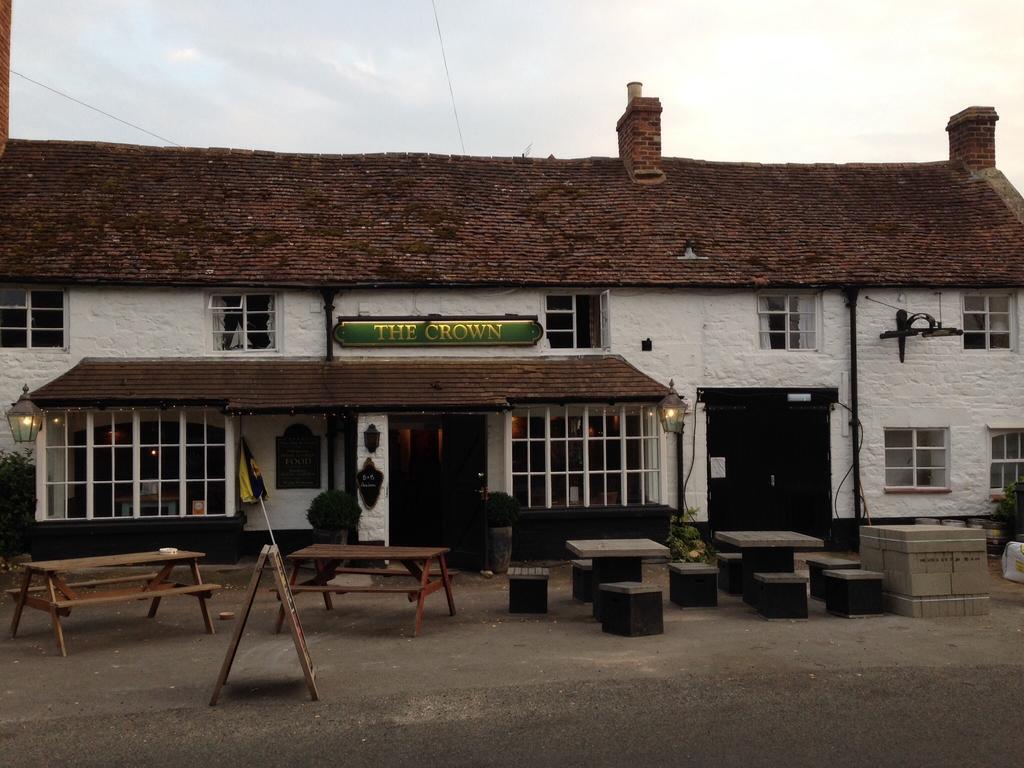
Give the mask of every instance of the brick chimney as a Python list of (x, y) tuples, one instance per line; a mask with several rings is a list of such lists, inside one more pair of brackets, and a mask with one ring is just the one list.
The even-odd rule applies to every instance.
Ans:
[(639, 82), (629, 82), (627, 86), (627, 107), (617, 124), (619, 155), (631, 179), (638, 183), (655, 184), (664, 181), (665, 176), (661, 166), (661, 116), (662, 108), (658, 97), (645, 97), (641, 95), (643, 85)]
[(10, 47), (12, 23), (12, 0), (0, 0), (0, 157), (3, 154), (8, 137), (9, 129), (9, 115)]
[(972, 170), (981, 170), (995, 167), (995, 123), (999, 119), (994, 107), (971, 106), (950, 117), (946, 130), (949, 134), (949, 155), (951, 161), (960, 161)]

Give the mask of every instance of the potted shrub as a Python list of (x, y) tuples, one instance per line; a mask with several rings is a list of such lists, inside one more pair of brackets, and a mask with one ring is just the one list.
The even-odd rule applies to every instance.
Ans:
[(347, 544), (349, 531), (357, 529), (361, 514), (361, 510), (357, 501), (353, 495), (337, 490), (327, 490), (316, 496), (311, 503), (307, 512), (307, 519), (314, 530), (314, 542), (322, 543)]
[(687, 507), (685, 511), (675, 513), (671, 519), (669, 536), (665, 544), (670, 548), (671, 559), (675, 562), (688, 562), (705, 563), (710, 562), (715, 554), (715, 550), (703, 540), (699, 530), (693, 524), (695, 516), (699, 510), (695, 507)]
[(519, 503), (510, 495), (500, 492), (495, 492), (490, 494), (485, 503), (485, 510), (488, 528), (488, 560), (491, 570), (496, 573), (507, 573), (511, 557), (512, 537), (513, 528), (519, 517)]

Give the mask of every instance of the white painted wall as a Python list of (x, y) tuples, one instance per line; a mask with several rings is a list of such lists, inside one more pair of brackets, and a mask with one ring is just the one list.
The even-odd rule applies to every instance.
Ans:
[[(906, 364), (898, 364), (895, 341), (878, 340), (879, 331), (894, 328), (894, 309), (867, 301), (866, 297), (938, 316), (940, 296), (932, 291), (863, 291), (859, 307), (861, 417), (865, 431), (862, 477), (869, 510), (874, 517), (979, 514), (990, 510), (988, 482), (989, 422), (1005, 423), (1024, 413), (1024, 374), (1019, 351), (1020, 313), (1014, 318), (1018, 341), (1011, 352), (964, 350), (960, 338), (909, 339)], [(847, 398), (848, 316), (843, 295), (835, 290), (822, 294), (819, 350), (814, 352), (761, 351), (757, 335), (756, 293), (749, 291), (622, 290), (611, 292), (611, 349), (660, 382), (674, 378), (678, 390), (693, 401), (698, 387), (836, 387)], [(209, 292), (193, 289), (74, 288), (69, 291), (69, 350), (0, 350), (0, 394), (8, 403), (16, 399), (23, 383), (36, 388), (62, 373), (86, 356), (136, 357), (212, 355), (206, 306)], [(531, 289), (345, 291), (336, 298), (336, 315), (475, 315), (512, 313), (543, 316), (543, 291)], [(884, 494), (882, 429), (886, 426), (950, 427), (951, 493), (910, 495)], [(270, 356), (317, 357), (323, 354), (324, 331), (321, 299), (316, 291), (286, 291), (281, 298), (282, 347)], [(265, 467), (282, 527), (302, 527), (311, 492), (275, 492), (273, 485), (273, 440), (292, 421), (285, 418), (246, 417), (242, 430)], [(534, 348), (335, 348), (336, 356), (481, 356), (566, 354), (542, 342)], [(686, 500), (706, 513), (705, 415), (698, 409), (686, 425), (686, 465), (690, 464), (692, 439), (696, 430), (696, 454)], [(488, 416), (488, 485), (495, 490), (507, 490), (504, 418)], [(832, 413), (833, 491), (852, 461), (846, 413), (839, 408)], [(387, 539), (387, 487), (375, 509), (364, 514), (363, 537)], [(947, 324), (961, 325), (959, 291), (942, 293), (942, 311)], [(664, 465), (669, 470), (667, 503), (675, 505), (674, 441), (669, 440)], [(838, 498), (841, 517), (853, 514), (849, 481)], [(386, 415), (376, 414), (360, 418), (359, 434), (371, 420), (386, 434)], [(387, 439), (383, 439), (374, 461), (387, 475)], [(12, 447), (5, 422), (0, 425), (0, 448)], [(325, 434), (323, 419), (313, 418), (314, 433)], [(641, 339), (652, 338), (653, 351), (641, 352)], [(262, 526), (256, 515), (249, 514), (249, 528)]]

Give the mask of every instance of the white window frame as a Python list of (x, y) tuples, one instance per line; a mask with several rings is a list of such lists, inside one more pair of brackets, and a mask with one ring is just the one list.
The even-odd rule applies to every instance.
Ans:
[[(883, 480), (885, 489), (902, 490), (908, 489), (932, 491), (945, 491), (951, 489), (950, 432), (948, 427), (931, 426), (933, 427), (883, 427)], [(918, 470), (943, 469), (945, 481), (943, 485), (918, 485)], [(889, 450), (911, 450), (912, 462), (910, 466), (889, 466), (888, 455)], [(913, 481), (911, 485), (889, 485), (885, 476), (889, 470), (909, 470)], [(885, 443), (885, 436), (891, 432), (911, 432), (911, 445), (889, 448)], [(939, 431), (943, 433), (943, 446), (918, 446), (918, 432)], [(918, 451), (942, 451), (944, 460), (943, 465), (926, 465), (918, 466)]]
[[(253, 356), (262, 354), (273, 355), (283, 352), (284, 330), (283, 294), (281, 292), (265, 290), (236, 290), (226, 289), (207, 292), (204, 301), (206, 348), (212, 355), (232, 355)], [(274, 308), (272, 313), (274, 320), (274, 331), (273, 329), (274, 346), (261, 349), (248, 347), (248, 336), (244, 329), (248, 312), (247, 305), (249, 296), (273, 296)], [(213, 337), (220, 331), (215, 330), (214, 314), (223, 313), (225, 308), (213, 306), (214, 299), (225, 296), (242, 296), (242, 331), (243, 347), (239, 349), (219, 349)]]
[[(69, 292), (66, 288), (60, 287), (37, 285), (11, 285), (5, 284), (0, 286), (0, 290), (17, 290), (26, 292), (26, 346), (0, 346), (0, 353), (11, 351), (31, 350), (39, 352), (66, 352), (70, 349), (69, 306)], [(31, 296), (33, 292), (60, 292), (62, 296), (62, 324), (63, 344), (59, 346), (32, 346), (32, 311)], [(57, 311), (53, 308), (40, 308), (40, 311)], [(57, 330), (56, 328), (38, 330)]]
[[(756, 348), (760, 351), (768, 353), (790, 352), (801, 353), (816, 353), (823, 349), (823, 337), (822, 302), (820, 293), (797, 291), (769, 291), (759, 291), (755, 295), (755, 322), (756, 334), (755, 338)], [(813, 327), (809, 329), (801, 329), (796, 333), (814, 333), (815, 342), (814, 347), (791, 347), (791, 332), (789, 328), (789, 316), (807, 314), (790, 310), (790, 301), (793, 297), (811, 301), (814, 309)], [(786, 319), (786, 331), (766, 331), (761, 329), (761, 317), (771, 315), (784, 315)], [(783, 297), (786, 307), (784, 311), (773, 310), (769, 311), (761, 309), (761, 299)], [(766, 347), (762, 345), (762, 336), (766, 334), (784, 334), (785, 348)]]
[[(611, 290), (591, 293), (586, 291), (566, 292), (553, 291), (542, 295), (540, 316), (544, 319), (545, 336), (547, 341), (548, 327), (548, 314), (571, 315), (572, 323), (571, 329), (555, 329), (555, 333), (563, 334), (567, 332), (572, 332), (573, 344), (569, 347), (553, 347), (548, 340), (548, 349), (558, 352), (573, 350), (581, 352), (592, 351), (603, 351), (610, 349), (610, 310)], [(581, 295), (597, 301), (591, 307), (591, 313), (597, 313), (597, 331), (600, 335), (599, 343), (584, 347), (579, 345), (577, 322), (577, 299)], [(569, 297), (572, 301), (571, 309), (548, 309), (548, 300), (552, 297)]]
[[(133, 489), (132, 516), (97, 517), (94, 513), (94, 436), (97, 415), (108, 418), (113, 411), (84, 410), (86, 417), (86, 480), (72, 483), (82, 487), (86, 495), (86, 516), (82, 518), (67, 518), (67, 498), (65, 493), (63, 517), (48, 517), (48, 490), (50, 486), (67, 485), (67, 464), (64, 482), (49, 482), (48, 474), (47, 432), (54, 417), (69, 412), (84, 412), (73, 409), (60, 409), (44, 412), (44, 422), (36, 441), (37, 484), (37, 500), (36, 521), (41, 522), (66, 522), (141, 519), (166, 519), (192, 517), (190, 509), (186, 509), (187, 483), (200, 481), (187, 478), (186, 447), (199, 448), (200, 444), (187, 444), (187, 424), (190, 417), (213, 410), (201, 408), (176, 408), (180, 432), (179, 455), (179, 502), (177, 515), (141, 516), (141, 482), (141, 473), (140, 452), (141, 448), (141, 414), (155, 412), (153, 408), (125, 409), (119, 412), (131, 414), (133, 437), (130, 446), (133, 456), (132, 485)], [(223, 513), (206, 512), (207, 516), (221, 518), (233, 517), (236, 513), (235, 504), (235, 421), (230, 415), (224, 414), (224, 460), (225, 508)], [(204, 433), (203, 452), (207, 450), (204, 415)], [(204, 492), (207, 479), (204, 457)], [(67, 451), (65, 435), (65, 456)]]
[[(1001, 494), (1009, 483), (1018, 478), (1005, 479), (1005, 470), (1001, 469), (1001, 476), (1004, 482), (999, 487), (991, 486), (992, 468), (997, 464), (1003, 465), (1024, 464), (1024, 455), (1014, 458), (1005, 458), (1005, 438), (1010, 435), (1018, 436), (1019, 446), (1024, 448), (1024, 428), (1018, 429), (989, 429), (988, 436), (988, 471), (990, 483), (990, 493), (995, 494)], [(1004, 438), (1004, 457), (996, 459), (994, 455), (993, 443), (996, 438)], [(1024, 476), (1024, 472), (1020, 472), (1019, 476)]]
[[(645, 415), (645, 411), (657, 410), (654, 405), (636, 404), (618, 406), (570, 403), (563, 406), (535, 405), (520, 407), (506, 413), (505, 434), (507, 488), (511, 495), (515, 495), (515, 477), (526, 476), (527, 482), (529, 508), (563, 509), (607, 505), (591, 499), (591, 475), (606, 477), (616, 472), (619, 476), (619, 498), (615, 507), (657, 504), (663, 504), (668, 489), (665, 468), (665, 437), (656, 413)], [(569, 408), (582, 410), (583, 426), (582, 450), (583, 454), (582, 486), (584, 496), (578, 503), (569, 503), (567, 490), (565, 505), (553, 506), (552, 477), (566, 477), (571, 470), (552, 472), (551, 451), (551, 415), (566, 414)], [(590, 442), (601, 442), (603, 452), (607, 442), (619, 442), (620, 468), (614, 471), (590, 469)], [(530, 477), (542, 474), (530, 470), (530, 443), (543, 442), (546, 467), (543, 472), (545, 493), (544, 503), (536, 503), (532, 496)], [(516, 412), (528, 412), (528, 416), (544, 416), (544, 437), (512, 438), (512, 419)], [(620, 421), (619, 436), (589, 436), (590, 416), (617, 411)], [(514, 443), (527, 442), (527, 472), (513, 471)], [(639, 442), (640, 468), (627, 467), (628, 443), (630, 439)], [(627, 435), (626, 420), (627, 412), (639, 414), (642, 433), (638, 436)], [(629, 475), (640, 474), (640, 501), (631, 500), (628, 489)], [(655, 445), (655, 467), (647, 467), (647, 442)], [(658, 499), (648, 498), (649, 476), (653, 476)], [(649, 435), (646, 430), (649, 417), (655, 433)], [(606, 496), (608, 483), (605, 479), (604, 486)], [(554, 438), (555, 442), (568, 439)]]
[[(1005, 292), (983, 291), (971, 291), (961, 294), (961, 326), (965, 332), (961, 344), (962, 349), (967, 352), (984, 352), (988, 351), (1003, 352), (1008, 352), (1017, 350), (1017, 327), (1015, 294)], [(990, 304), (993, 297), (1007, 299), (1008, 347), (991, 347), (991, 313)], [(966, 314), (982, 314), (985, 319), (985, 330), (967, 330), (966, 325)], [(966, 346), (968, 334), (984, 334), (985, 346), (981, 348), (970, 348)], [(968, 298), (983, 298), (985, 302), (984, 312), (968, 311), (966, 307)], [(999, 330), (995, 333), (1004, 333)]]

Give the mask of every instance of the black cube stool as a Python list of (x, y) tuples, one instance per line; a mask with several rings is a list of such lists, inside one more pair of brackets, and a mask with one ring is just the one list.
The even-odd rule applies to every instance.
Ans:
[(757, 588), (757, 610), (766, 619), (804, 619), (808, 618), (807, 593), (808, 577), (795, 573), (777, 572), (761, 573), (754, 573), (754, 581)]
[(881, 615), (883, 611), (883, 599), (882, 595), (883, 573), (874, 571), (843, 569), (831, 569), (823, 571), (826, 591), (826, 609), (831, 613), (849, 618), (856, 618)]
[(588, 603), (593, 602), (592, 560), (572, 560), (572, 582), (573, 598), (578, 601)]
[(730, 595), (741, 595), (743, 591), (742, 558), (742, 554), (735, 552), (719, 552), (717, 556), (718, 564), (718, 589)]
[(856, 561), (828, 556), (813, 556), (806, 558), (809, 574), (810, 596), (816, 599), (825, 600), (825, 579), (822, 573), (826, 570), (851, 570), (860, 568), (860, 563)]
[(681, 607), (717, 607), (718, 603), (717, 586), (718, 567), (702, 563), (669, 563), (670, 585), (670, 600)]
[(663, 634), (662, 592), (657, 586), (638, 582), (601, 583), (602, 613), (602, 628), (604, 632), (631, 637)]
[(547, 614), (547, 599), (549, 572), (547, 568), (533, 567), (513, 567), (508, 570), (509, 586), (509, 613)]

